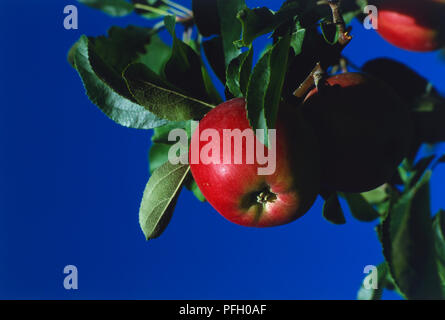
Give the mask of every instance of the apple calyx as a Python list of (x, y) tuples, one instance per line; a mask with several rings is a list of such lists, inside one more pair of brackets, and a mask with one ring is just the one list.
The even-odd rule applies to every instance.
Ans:
[(269, 187), (267, 187), (267, 188), (261, 191), (257, 196), (257, 203), (264, 205), (268, 203), (272, 203), (276, 201), (277, 199), (277, 195), (271, 191)]

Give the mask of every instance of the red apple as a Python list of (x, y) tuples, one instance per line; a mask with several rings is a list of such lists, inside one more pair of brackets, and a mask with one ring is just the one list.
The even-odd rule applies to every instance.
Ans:
[(363, 192), (371, 190), (390, 180), (397, 171), (398, 166), (406, 154), (409, 146), (411, 130), (409, 110), (403, 104), (398, 96), (385, 84), (366, 75), (357, 73), (344, 73), (327, 79), (327, 85), (321, 90), (313, 89), (306, 97), (303, 108), (304, 114), (317, 133), (321, 151), (322, 187), (327, 190), (349, 192)]
[[(231, 147), (232, 155), (230, 163), (224, 165), (222, 150), (219, 157), (220, 164), (205, 164), (201, 162), (194, 164), (192, 159), (193, 145), (190, 151), (191, 171), (196, 182), (208, 202), (222, 215), (231, 222), (244, 226), (257, 227), (268, 227), (286, 224), (300, 217), (310, 209), (319, 191), (319, 160), (318, 147), (313, 133), (310, 128), (300, 123), (299, 118), (292, 111), (286, 110), (282, 107), (279, 112), (276, 133), (276, 168), (273, 173), (266, 175), (258, 175), (258, 169), (267, 166), (259, 164), (257, 156), (251, 164), (247, 163), (247, 150), (246, 139), (242, 144), (242, 164), (235, 164), (233, 142)], [(224, 149), (223, 142), (224, 129), (235, 130), (233, 129), (248, 130), (253, 134), (247, 118), (244, 99), (233, 99), (218, 106), (209, 112), (199, 123), (199, 129), (194, 132), (192, 139), (192, 144), (196, 142), (206, 129), (214, 129), (220, 136), (220, 150)], [(253, 140), (266, 151), (266, 155), (270, 155), (271, 145), (266, 149), (255, 135)], [(201, 153), (208, 142), (201, 141), (197, 150)]]
[(425, 52), (437, 50), (443, 45), (443, 35), (441, 34), (443, 26), (443, 18), (445, 15), (445, 3), (441, 0), (426, 0), (422, 1), (414, 0), (386, 0), (376, 2), (378, 10), (378, 28), (377, 32), (386, 40), (390, 43), (400, 48), (412, 51)]

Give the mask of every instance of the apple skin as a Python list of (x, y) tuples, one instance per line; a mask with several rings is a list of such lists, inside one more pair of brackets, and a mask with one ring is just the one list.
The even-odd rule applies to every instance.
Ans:
[(378, 9), (378, 28), (377, 32), (388, 42), (400, 48), (411, 51), (422, 52), (427, 52), (436, 50), (443, 46), (443, 36), (441, 31), (443, 28), (443, 17), (445, 14), (445, 6), (443, 0), (426, 0), (422, 1), (412, 0), (386, 0), (376, 2)]
[[(246, 147), (243, 141), (243, 164), (234, 164), (232, 144), (232, 164), (223, 164), (221, 152), (221, 164), (194, 164), (190, 160), (191, 172), (196, 182), (208, 202), (223, 216), (228, 220), (239, 225), (251, 227), (270, 227), (286, 224), (304, 215), (310, 208), (314, 202), (319, 191), (319, 183), (320, 175), (318, 145), (314, 134), (310, 127), (304, 126), (299, 127), (299, 118), (291, 111), (280, 107), (276, 128), (276, 171), (270, 175), (258, 175), (257, 169), (262, 166), (257, 163), (256, 156), (254, 164), (246, 164), (245, 157)], [(202, 132), (208, 128), (216, 129), (222, 138), (224, 129), (251, 129), (247, 118), (244, 99), (238, 98), (223, 103), (210, 111), (199, 123), (199, 131)], [(258, 197), (262, 193), (268, 197), (267, 201), (258, 201)], [(200, 138), (196, 130), (191, 140)], [(203, 146), (206, 142), (200, 142), (199, 151)], [(224, 144), (221, 138), (221, 151)]]
[(359, 193), (371, 190), (391, 180), (396, 172), (399, 165), (408, 152), (411, 134), (411, 117), (409, 111), (396, 94), (385, 84), (367, 75), (356, 73), (345, 73), (328, 78), (326, 87), (320, 93), (316, 88), (309, 92), (304, 102), (303, 111), (306, 118), (313, 126), (317, 133), (321, 152), (321, 165), (322, 171), (321, 184), (323, 190)]

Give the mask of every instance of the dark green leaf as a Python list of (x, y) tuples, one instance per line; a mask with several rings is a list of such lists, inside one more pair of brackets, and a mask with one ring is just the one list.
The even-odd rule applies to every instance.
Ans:
[(413, 169), (412, 168), (411, 162), (406, 159), (404, 159), (398, 168), (398, 173), (400, 178), (404, 185), (409, 185), (410, 173)]
[[(162, 127), (154, 129), (153, 134), (151, 138), (152, 142), (149, 152), (149, 163), (150, 175), (159, 167), (168, 161), (169, 152), (171, 147), (179, 141), (173, 140), (169, 142), (168, 137), (171, 131), (175, 129), (185, 129), (189, 124), (189, 122), (172, 122)], [(186, 186), (188, 185), (186, 182)]]
[(389, 207), (390, 203), (390, 197), (394, 198), (398, 196), (391, 191), (391, 187), (385, 184), (373, 190), (367, 192), (361, 193), (361, 194), (366, 201), (375, 208), (381, 217), (385, 216)]
[(395, 60), (387, 58), (377, 58), (366, 63), (362, 68), (363, 71), (376, 77), (384, 81), (394, 89), (398, 95), (406, 100), (406, 101), (411, 102), (417, 99), (421, 96), (425, 94), (428, 85), (428, 81), (413, 70), (407, 66)]
[(428, 171), (416, 186), (406, 192), (395, 204), (391, 206), (389, 214), (382, 224), (381, 231), (381, 237), (384, 255), (396, 284), (404, 296), (409, 299), (442, 299), (442, 295), (437, 268), (430, 209), (430, 202), (429, 181), (432, 173)]
[(221, 37), (217, 36), (209, 40), (204, 41), (202, 44), (204, 52), (209, 63), (216, 75), (220, 80), (223, 84), (226, 83), (226, 70), (224, 52), (222, 41)]
[(365, 283), (370, 283), (371, 274), (365, 277), (359, 290), (357, 296), (357, 300), (380, 300), (383, 292), (383, 290), (386, 286), (388, 281), (386, 280), (390, 277), (389, 273), (389, 269), (386, 262), (377, 266), (377, 273), (378, 271), (377, 278), (378, 280), (377, 289), (370, 288), (370, 289), (365, 288)]
[(279, 105), (281, 101), (282, 92), (287, 69), (287, 63), (289, 55), (290, 45), (290, 33), (280, 39), (275, 45), (266, 52), (256, 65), (250, 78), (247, 91), (247, 110), (248, 118), (253, 129), (265, 129), (264, 141), (267, 146), (268, 140), (268, 136), (267, 129), (274, 129)]
[(251, 47), (249, 50), (244, 52), (236, 58), (232, 60), (227, 69), (227, 82), (226, 84), (231, 93), (236, 97), (245, 97), (249, 78), (252, 67), (253, 57), (253, 50)]
[(209, 74), (207, 70), (204, 65), (201, 68), (203, 78), (206, 91), (208, 96), (210, 100), (214, 105), (218, 105), (223, 102), (223, 101), (219, 93), (215, 87)]
[(445, 210), (440, 210), (434, 218), (433, 223), (434, 240), (438, 265), (439, 273), (441, 279), (442, 287), (442, 292), (444, 292), (445, 286)]
[(168, 161), (153, 173), (146, 186), (142, 200), (139, 213), (139, 222), (147, 240), (157, 238), (166, 228), (170, 220), (183, 184), (190, 170), (189, 165), (173, 165)]
[(137, 101), (148, 110), (163, 119), (167, 119), (173, 121), (181, 121), (193, 119), (198, 120), (202, 118), (213, 106), (209, 104), (187, 96), (177, 91), (177, 89), (169, 87), (165, 82), (143, 64), (132, 64), (124, 72), (124, 77), (130, 91)]
[(332, 45), (336, 43), (339, 37), (338, 28), (336, 24), (331, 23), (321, 22), (320, 27), (322, 34), (324, 38), (327, 43)]
[(249, 83), (247, 93), (247, 115), (251, 126), (254, 130), (259, 129), (265, 130), (264, 142), (267, 143), (267, 124), (265, 110), (266, 91), (270, 83), (271, 74), (270, 65), (271, 49), (258, 61), (253, 70)]
[(360, 221), (369, 222), (373, 221), (379, 217), (379, 213), (373, 208), (371, 204), (366, 201), (364, 197), (360, 194), (352, 193), (342, 193), (347, 202), (353, 216)]
[(169, 32), (173, 39), (172, 53), (164, 68), (166, 79), (178, 88), (180, 88), (192, 97), (207, 102), (211, 102), (208, 96), (202, 73), (202, 63), (201, 59), (194, 49), (182, 41), (176, 36), (175, 29), (175, 16), (167, 16), (164, 20), (166, 28)]
[[(131, 63), (132, 63), (142, 54), (150, 52), (145, 51), (148, 49), (147, 45), (159, 39), (152, 39), (151, 37), (153, 32), (152, 29), (133, 26), (122, 28), (114, 26), (115, 27), (110, 28), (107, 36), (98, 36), (100, 37), (90, 39), (93, 44), (97, 54), (106, 65), (112, 68), (119, 74)], [(155, 48), (152, 44), (150, 50)]]
[[(213, 35), (220, 35), (221, 31), (220, 20), (218, 10), (218, 0), (192, 0), (192, 8), (194, 15), (194, 19), (198, 29), (201, 34), (206, 37)], [(230, 0), (226, 2), (231, 2)]]
[(286, 35), (277, 42), (272, 49), (271, 53), (270, 62), (271, 77), (266, 96), (266, 116), (268, 128), (275, 128), (275, 123), (277, 118), (278, 108), (281, 100), (283, 87), (286, 73), (289, 55), (291, 37), (290, 35)]
[[(146, 129), (150, 129), (164, 125), (167, 121), (159, 118), (131, 99), (131, 95), (122, 83), (122, 79), (112, 69), (107, 67), (103, 61), (94, 53), (94, 48), (86, 36), (82, 36), (78, 42), (73, 47), (71, 54), (74, 64), (82, 79), (88, 96), (94, 104), (95, 104), (110, 118), (121, 125), (133, 128)], [(110, 81), (105, 82), (93, 69), (100, 69), (102, 74), (106, 74)], [(109, 86), (109, 83), (115, 83), (116, 87)]]
[(214, 38), (203, 42), (203, 46), (207, 59), (213, 70), (224, 85), (226, 82), (226, 69), (231, 61), (240, 54), (240, 50), (234, 45), (234, 41), (238, 40), (241, 35), (241, 25), (235, 15), (246, 6), (244, 0), (193, 0), (192, 4), (195, 18), (195, 22), (201, 34), (205, 36), (216, 35)]
[(241, 24), (237, 18), (237, 13), (246, 8), (245, 0), (218, 0), (217, 5), (221, 28), (221, 35), (224, 52), (225, 60), (225, 64), (227, 68), (230, 62), (240, 54), (240, 50), (235, 46), (234, 42), (240, 39), (241, 35), (242, 28)]
[(145, 46), (146, 53), (140, 54), (138, 58), (135, 62), (139, 62), (144, 64), (148, 67), (154, 72), (159, 75), (163, 75), (163, 70), (165, 65), (171, 54), (171, 48), (164, 43), (159, 37), (158, 35), (154, 34), (151, 38), (149, 44)]
[(77, 0), (81, 3), (93, 8), (98, 9), (112, 16), (124, 16), (130, 14), (133, 10), (133, 5), (125, 0)]
[(388, 200), (388, 195), (387, 188), (389, 188), (385, 185), (383, 185), (379, 187), (370, 191), (362, 193), (361, 194), (367, 202), (373, 205), (378, 204), (387, 200)]
[(292, 34), (291, 42), (291, 46), (294, 50), (295, 55), (299, 55), (301, 53), (304, 39), (306, 33), (306, 29), (302, 28), (301, 28)]
[(150, 174), (151, 174), (158, 168), (168, 161), (168, 153), (170, 149), (171, 145), (172, 144), (158, 143), (154, 143), (151, 147), (149, 153), (149, 164)]
[(168, 136), (171, 130), (178, 128), (185, 129), (187, 125), (188, 127), (189, 125), (189, 121), (183, 121), (179, 122), (171, 122), (161, 127), (156, 128), (153, 130), (153, 134), (150, 140), (154, 143), (159, 143), (172, 144), (172, 142), (168, 140)]
[[(165, 126), (154, 129), (152, 137), (151, 136), (152, 143), (149, 154), (150, 170), (150, 174), (159, 167), (168, 161), (168, 153), (171, 146), (177, 141), (169, 141), (168, 136), (171, 130), (178, 128), (185, 129), (187, 133), (190, 140), (191, 134), (191, 125), (190, 121), (185, 121), (183, 122), (171, 122)], [(205, 199), (195, 181), (194, 180), (192, 175), (189, 175), (184, 183), (188, 190), (192, 191), (193, 193), (199, 201), (204, 202)]]
[(334, 193), (324, 202), (323, 209), (323, 217), (328, 221), (335, 224), (340, 225), (345, 224), (346, 222), (341, 206), (336, 193)]
[(410, 186), (414, 186), (424, 174), (425, 172), (436, 157), (435, 155), (432, 155), (427, 157), (423, 158), (416, 163), (413, 169), (412, 175), (409, 180), (409, 184)]
[(274, 13), (269, 9), (265, 7), (252, 9), (246, 8), (238, 13), (238, 18), (242, 24), (242, 39), (237, 42), (237, 46), (249, 46), (255, 38), (273, 31), (281, 25), (291, 20), (299, 11), (299, 5), (296, 3), (289, 3), (289, 5), (284, 6), (276, 13)]

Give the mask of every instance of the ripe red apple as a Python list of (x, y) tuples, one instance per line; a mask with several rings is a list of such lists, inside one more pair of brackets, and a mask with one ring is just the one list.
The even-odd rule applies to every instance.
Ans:
[(303, 107), (303, 111), (306, 118), (314, 127), (320, 143), (322, 176), (321, 181), (323, 189), (347, 192), (363, 192), (371, 190), (390, 180), (396, 172), (398, 166), (408, 151), (411, 129), (409, 112), (400, 99), (387, 85), (366, 75), (357, 73), (344, 73), (327, 79), (327, 85), (320, 92), (315, 88), (307, 95)]
[(378, 28), (377, 32), (386, 40), (390, 43), (400, 48), (412, 51), (426, 52), (437, 50), (444, 44), (443, 37), (443, 18), (445, 15), (445, 4), (443, 0), (425, 0), (421, 1), (415, 0), (386, 0), (382, 1), (374, 1), (378, 9)]
[[(310, 127), (305, 126), (293, 112), (282, 107), (279, 112), (276, 129), (276, 169), (271, 175), (258, 175), (258, 169), (265, 166), (258, 163), (257, 156), (252, 164), (247, 164), (246, 145), (245, 139), (242, 144), (243, 160), (242, 164), (235, 164), (234, 157), (234, 148), (232, 143), (232, 156), (230, 164), (223, 164), (223, 152), (220, 153), (220, 164), (205, 164), (201, 162), (194, 165), (192, 159), (193, 146), (190, 152), (191, 171), (196, 182), (208, 202), (222, 215), (231, 222), (244, 226), (257, 227), (268, 227), (286, 224), (300, 217), (310, 209), (319, 191), (319, 157), (316, 139)], [(199, 139), (199, 135), (207, 129), (215, 129), (223, 137), (224, 129), (252, 130), (247, 119), (244, 99), (234, 99), (221, 104), (212, 110), (199, 122), (199, 132), (195, 131), (192, 138), (192, 144)], [(205, 146), (206, 142), (200, 142), (199, 147), (200, 154)], [(221, 137), (220, 142), (220, 150), (224, 150), (223, 141)], [(255, 135), (255, 142), (264, 147)], [(272, 148), (266, 148), (267, 155)]]

